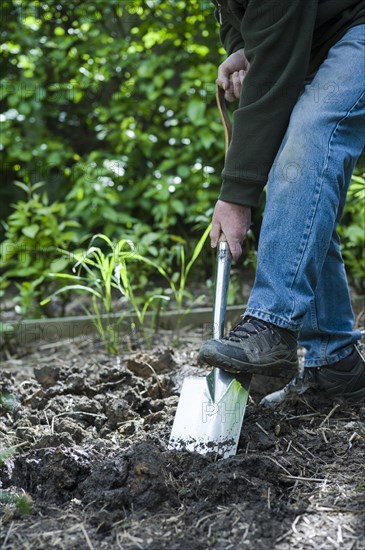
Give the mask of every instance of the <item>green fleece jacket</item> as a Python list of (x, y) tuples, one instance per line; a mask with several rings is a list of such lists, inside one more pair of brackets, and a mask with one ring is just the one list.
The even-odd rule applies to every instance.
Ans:
[(342, 37), (350, 27), (365, 23), (365, 0), (212, 0), (216, 7), (216, 16), (220, 23), (220, 36), (228, 55), (243, 47), (250, 67), (242, 86), (238, 109), (233, 113), (233, 133), (222, 176), (221, 200), (254, 207), (258, 205), (260, 195), (267, 181), (267, 177), (287, 128), (291, 113), (308, 76), (315, 72), (326, 57), (331, 46)]

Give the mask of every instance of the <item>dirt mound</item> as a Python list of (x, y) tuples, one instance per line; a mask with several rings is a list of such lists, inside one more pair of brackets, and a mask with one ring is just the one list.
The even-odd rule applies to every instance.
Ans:
[(79, 347), (32, 352), (12, 363), (10, 359), (0, 382), (1, 403), (0, 432), (3, 449), (15, 446), (15, 453), (4, 460), (0, 468), (1, 489), (11, 495), (27, 493), (32, 500), (32, 514), (21, 516), (13, 503), (1, 503), (3, 512), (0, 540), (3, 548), (103, 548), (194, 550), (239, 548), (274, 549), (305, 548), (361, 548), (365, 543), (365, 478), (363, 464), (365, 445), (364, 406), (335, 402), (317, 394), (293, 398), (273, 412), (261, 408), (257, 403), (265, 388), (252, 392), (253, 400), (248, 405), (236, 456), (227, 459), (166, 450), (178, 397), (179, 385), (184, 376), (192, 371), (190, 362), (195, 352), (186, 345), (181, 352), (160, 347), (155, 353), (139, 352), (116, 360), (96, 351), (86, 353)]
[[(281, 468), (268, 457), (257, 455), (235, 457), (215, 462), (213, 458), (193, 454), (161, 451), (156, 445), (146, 441), (142, 441), (108, 459), (94, 451), (60, 447), (35, 450), (14, 459), (10, 475), (3, 476), (3, 486), (21, 488), (31, 495), (34, 502), (63, 506), (79, 500), (92, 514), (90, 522), (103, 532), (110, 531), (115, 523), (124, 519), (130, 511), (147, 513), (150, 509), (155, 514), (179, 509), (182, 505), (187, 511), (186, 520), (199, 524), (199, 520), (216, 513), (217, 507), (238, 507), (255, 528), (256, 537), (277, 537), (292, 520), (294, 512), (282, 504), (274, 514), (268, 509), (268, 498), (272, 503), (283, 497), (289, 483), (281, 479)], [(263, 515), (271, 520), (269, 533), (266, 525), (255, 521), (255, 517)]]

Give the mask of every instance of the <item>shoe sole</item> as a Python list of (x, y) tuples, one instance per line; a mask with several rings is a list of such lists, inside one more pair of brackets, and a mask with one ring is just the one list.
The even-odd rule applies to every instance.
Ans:
[(257, 365), (240, 361), (234, 358), (227, 359), (227, 356), (221, 354), (215, 350), (214, 357), (210, 356), (209, 354), (201, 353), (199, 357), (199, 361), (203, 361), (213, 367), (235, 374), (257, 374), (261, 375), (286, 378), (289, 376), (295, 376), (298, 372), (298, 361), (278, 360), (265, 364)]

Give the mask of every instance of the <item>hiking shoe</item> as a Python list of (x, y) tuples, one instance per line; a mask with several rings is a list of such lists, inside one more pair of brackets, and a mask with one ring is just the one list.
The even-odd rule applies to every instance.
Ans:
[(350, 355), (338, 362), (329, 366), (316, 369), (315, 377), (315, 381), (321, 391), (333, 396), (338, 396), (355, 401), (365, 400), (365, 352), (364, 348), (361, 344), (354, 346), (354, 350)]
[(226, 336), (219, 340), (212, 339), (205, 342), (201, 348), (198, 357), (199, 361), (232, 373), (246, 373), (279, 376), (283, 373), (287, 375), (297, 371), (298, 366), (297, 351), (297, 334), (293, 332), (248, 315)]
[(357, 344), (350, 355), (338, 362), (331, 365), (320, 367), (307, 367), (282, 389), (266, 396), (261, 400), (260, 404), (270, 408), (274, 408), (284, 401), (288, 396), (293, 394), (300, 395), (311, 389), (322, 391), (327, 394), (336, 397), (341, 397), (345, 399), (358, 402), (365, 401), (365, 359), (364, 346)]

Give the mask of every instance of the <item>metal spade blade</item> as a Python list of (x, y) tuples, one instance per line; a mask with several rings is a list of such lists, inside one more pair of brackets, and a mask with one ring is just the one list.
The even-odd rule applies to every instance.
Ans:
[[(215, 368), (207, 377), (188, 377), (184, 381), (175, 417), (169, 442), (169, 449), (185, 450), (202, 454), (215, 453), (224, 458), (236, 454), (237, 447), (249, 393), (249, 388), (251, 376), (238, 377)], [(213, 331), (213, 337), (219, 339), (223, 334), (231, 260), (228, 243), (222, 240), (218, 245)]]

